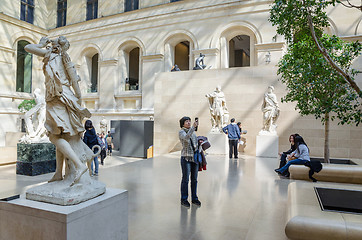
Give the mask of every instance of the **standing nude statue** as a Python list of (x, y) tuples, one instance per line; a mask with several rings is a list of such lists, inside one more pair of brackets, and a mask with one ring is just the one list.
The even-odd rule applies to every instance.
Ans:
[(263, 115), (263, 125), (262, 132), (266, 132), (268, 133), (275, 134), (277, 125), (275, 124), (279, 116), (280, 112), (280, 111), (276, 95), (273, 93), (274, 89), (273, 85), (268, 87), (268, 92), (264, 94), (264, 97), (261, 109), (262, 109)]
[[(69, 181), (71, 186), (79, 182), (82, 176), (87, 172), (87, 168), (85, 164), (93, 156), (93, 152), (85, 145), (81, 139), (81, 134), (85, 131), (81, 121), (86, 117), (89, 118), (91, 115), (89, 111), (81, 106), (81, 92), (78, 83), (80, 79), (75, 70), (74, 66), (67, 52), (70, 45), (68, 41), (65, 37), (61, 36), (54, 40), (50, 40), (46, 37), (42, 37), (39, 44), (29, 44), (24, 49), (28, 52), (43, 57), (43, 72), (45, 76), (45, 87), (46, 93), (45, 97), (46, 105), (46, 117), (45, 126), (50, 140), (56, 147), (56, 158), (57, 164), (56, 171), (53, 177), (49, 182), (63, 180), (62, 170), (64, 161), (66, 160), (66, 171), (64, 179)], [(51, 42), (51, 46), (47, 45)]]
[(211, 116), (212, 131), (219, 131), (221, 132), (223, 127), (227, 122), (224, 120), (228, 120), (229, 114), (228, 110), (226, 106), (226, 102), (224, 93), (221, 91), (221, 87), (217, 86), (214, 92), (209, 94), (204, 95), (208, 98), (209, 104), (209, 108)]

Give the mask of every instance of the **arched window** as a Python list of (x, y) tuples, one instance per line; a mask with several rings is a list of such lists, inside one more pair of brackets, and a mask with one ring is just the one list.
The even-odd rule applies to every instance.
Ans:
[(99, 55), (98, 53), (94, 55), (93, 55), (91, 59), (91, 63), (90, 76), (91, 81), (90, 92), (94, 93), (97, 92), (98, 92), (98, 63)]
[(179, 43), (175, 46), (175, 64), (178, 65), (178, 66), (180, 70), (189, 70), (189, 58), (190, 46), (190, 42), (188, 41), (184, 41)]
[(16, 91), (18, 92), (22, 92), (31, 93), (32, 91), (32, 54), (29, 53), (24, 50), (24, 47), (30, 43), (24, 40), (19, 40), (17, 46), (17, 63), (16, 84)]
[(138, 47), (136, 47), (129, 52), (129, 60), (128, 77), (126, 80), (126, 85), (125, 90), (139, 90), (139, 66), (140, 52), (140, 48)]
[(250, 37), (246, 35), (237, 35), (229, 41), (229, 67), (243, 67), (250, 66)]
[(66, 25), (66, 21), (67, 5), (67, 0), (58, 0), (57, 9), (57, 27), (61, 27)]

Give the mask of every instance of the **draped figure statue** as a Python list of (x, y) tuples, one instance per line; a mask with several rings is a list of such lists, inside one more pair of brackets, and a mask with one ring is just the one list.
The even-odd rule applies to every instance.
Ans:
[[(49, 182), (58, 181), (67, 181), (71, 187), (84, 177), (83, 181), (90, 180), (90, 177), (86, 175), (88, 167), (84, 163), (90, 161), (95, 154), (82, 141), (81, 136), (84, 130), (82, 119), (92, 117), (87, 108), (81, 107), (81, 92), (78, 83), (80, 79), (67, 52), (70, 45), (68, 41), (65, 37), (61, 36), (51, 41), (46, 37), (42, 37), (39, 44), (29, 44), (24, 49), (28, 52), (43, 57), (43, 72), (45, 76), (45, 89), (46, 115), (45, 126), (50, 140), (56, 147), (56, 160), (57, 164), (56, 171), (53, 177)], [(64, 179), (62, 172), (64, 161), (66, 164), (66, 168)]]
[(264, 94), (264, 97), (261, 109), (263, 113), (263, 127), (261, 133), (270, 134), (276, 134), (276, 126), (277, 128), (276, 122), (279, 117), (280, 111), (276, 95), (273, 93), (274, 89), (273, 85), (268, 87), (268, 92)]
[(228, 110), (226, 106), (226, 102), (224, 93), (221, 91), (221, 87), (217, 86), (214, 92), (204, 95), (208, 98), (209, 104), (209, 108), (211, 116), (212, 131), (214, 132), (218, 131), (222, 132), (222, 129), (224, 125), (228, 123), (229, 114)]

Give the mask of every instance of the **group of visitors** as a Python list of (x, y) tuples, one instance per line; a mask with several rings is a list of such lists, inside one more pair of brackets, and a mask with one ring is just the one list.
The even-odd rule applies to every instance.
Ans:
[[(198, 139), (195, 132), (199, 124), (198, 121), (191, 123), (191, 118), (187, 117), (184, 117), (179, 120), (181, 130), (179, 132), (179, 138), (182, 145), (181, 156), (181, 168), (182, 172), (181, 189), (181, 206), (190, 207), (190, 204), (188, 200), (188, 189), (189, 179), (191, 179), (191, 203), (201, 207), (201, 203), (197, 195), (197, 180), (199, 168), (199, 162), (195, 160), (195, 151), (198, 147)], [(310, 167), (310, 163), (309, 148), (302, 137), (298, 133), (290, 135), (289, 140), (291, 146), (288, 151), (279, 153), (280, 157), (280, 161), (279, 168), (275, 169), (278, 174), (284, 176), (289, 177), (289, 167), (294, 164), (297, 165), (306, 165)], [(229, 143), (229, 159), (234, 155), (234, 158), (238, 158), (238, 152), (237, 147), (241, 137), (241, 123), (235, 123), (235, 119), (231, 118), (231, 123), (222, 129), (224, 133), (228, 135)], [(310, 174), (310, 178), (314, 181), (316, 180)]]
[(294, 164), (295, 165), (306, 165), (309, 161), (310, 163), (309, 149), (303, 138), (298, 133), (290, 135), (289, 140), (291, 144), (291, 146), (289, 150), (285, 152), (281, 152), (279, 155), (281, 156), (279, 167), (279, 168), (275, 169), (275, 173), (276, 172), (280, 175), (287, 177), (289, 177), (289, 166)]
[[(109, 131), (106, 137), (104, 132), (99, 133), (101, 134), (96, 134), (96, 133), (95, 129), (91, 120), (86, 120), (84, 127), (86, 130), (84, 134), (83, 139), (84, 143), (91, 149), (96, 145), (99, 145), (101, 149), (100, 157), (101, 159), (101, 165), (104, 165), (104, 159), (105, 159), (107, 155), (107, 150), (109, 155), (113, 154), (112, 153), (112, 148), (113, 144), (112, 141), (113, 137)], [(97, 155), (93, 160), (91, 164), (91, 173), (89, 173), (93, 176), (98, 176), (99, 170), (99, 163)]]

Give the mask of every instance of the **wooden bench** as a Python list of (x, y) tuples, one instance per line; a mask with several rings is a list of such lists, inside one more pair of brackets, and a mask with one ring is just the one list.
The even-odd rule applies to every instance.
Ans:
[(340, 184), (336, 186), (336, 184), (325, 183), (293, 182), (288, 185), (288, 198), (287, 221), (285, 229), (285, 232), (289, 239), (308, 240), (339, 240), (343, 239), (347, 240), (358, 240), (362, 239), (362, 215), (358, 214), (350, 214), (339, 212), (322, 211), (318, 201), (317, 196), (313, 187), (315, 186), (322, 187), (346, 189), (357, 190), (361, 191), (362, 187), (359, 185), (352, 185)]
[[(362, 184), (362, 165), (354, 165), (332, 164), (322, 163), (323, 169), (318, 173), (314, 173), (313, 177), (320, 181), (346, 183)], [(291, 179), (304, 180), (310, 180), (308, 175), (310, 168), (306, 166), (302, 165), (292, 165), (289, 167), (290, 177)]]

